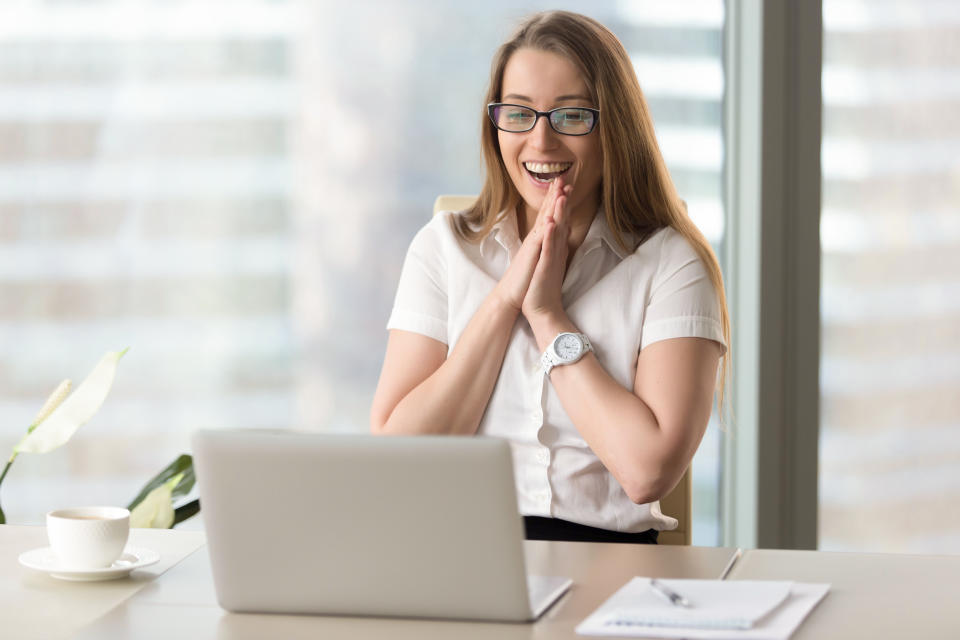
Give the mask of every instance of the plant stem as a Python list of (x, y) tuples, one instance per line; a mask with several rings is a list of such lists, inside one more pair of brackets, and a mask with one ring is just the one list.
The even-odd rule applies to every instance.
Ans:
[[(2, 473), (0, 476), (0, 485), (1, 485), (9, 470), (11, 466), (13, 461), (16, 457), (16, 453), (15, 452), (7, 462)], [(0, 524), (6, 524), (5, 515), (0, 507)]]
[(6, 464), (3, 471), (0, 475), (0, 486), (2, 483), (7, 474), (10, 467), (16, 456), (16, 454), (13, 454)]

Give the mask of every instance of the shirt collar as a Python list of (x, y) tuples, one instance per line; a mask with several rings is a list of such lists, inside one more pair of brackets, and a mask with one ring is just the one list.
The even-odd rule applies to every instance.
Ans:
[[(513, 256), (521, 244), (515, 212), (503, 211), (498, 216), (498, 220), (480, 245), (480, 256), (485, 258), (485, 249), (489, 252), (488, 243), (496, 242), (507, 251), (509, 256)], [(606, 221), (605, 210), (600, 206), (591, 224), (583, 243), (582, 250), (584, 254), (604, 244), (621, 260), (625, 259), (630, 253), (621, 248), (615, 236)]]
[[(581, 249), (584, 254), (605, 243), (609, 249), (622, 260), (628, 256), (629, 252), (620, 247), (613, 232), (607, 223), (605, 212), (602, 205), (598, 210), (590, 226), (586, 235)], [(629, 243), (630, 237), (625, 238)]]
[(485, 250), (490, 242), (495, 242), (502, 246), (507, 252), (512, 257), (519, 248), (521, 244), (515, 212), (503, 211), (498, 216), (498, 220), (491, 229), (490, 233), (486, 236), (480, 246), (480, 253), (481, 257), (485, 257)]

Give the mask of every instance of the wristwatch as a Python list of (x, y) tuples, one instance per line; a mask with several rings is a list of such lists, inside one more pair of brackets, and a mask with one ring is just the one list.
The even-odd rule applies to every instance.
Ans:
[(580, 333), (564, 332), (558, 334), (542, 354), (541, 363), (545, 374), (549, 375), (551, 369), (555, 366), (575, 363), (589, 351), (593, 351), (593, 347), (586, 335)]

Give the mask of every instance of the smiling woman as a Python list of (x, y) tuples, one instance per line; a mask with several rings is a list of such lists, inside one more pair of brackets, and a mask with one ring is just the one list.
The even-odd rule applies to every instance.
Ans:
[(410, 246), (389, 323), (390, 338), (371, 414), (372, 431), (387, 434), (449, 433), (507, 438), (512, 446), (519, 504), (530, 538), (656, 543), (658, 531), (675, 528), (677, 521), (661, 513), (658, 501), (678, 483), (703, 437), (712, 406), (718, 366), (729, 339), (729, 325), (719, 268), (710, 246), (689, 218), (661, 158), (648, 109), (626, 52), (616, 37), (598, 22), (577, 14), (553, 11), (529, 18), (494, 57), (481, 140), (488, 173), (477, 203), (467, 211), (439, 214), (419, 232)]

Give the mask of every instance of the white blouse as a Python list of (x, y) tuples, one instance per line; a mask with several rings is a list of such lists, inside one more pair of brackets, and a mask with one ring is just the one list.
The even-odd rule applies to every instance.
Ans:
[[(588, 336), (604, 369), (626, 389), (633, 390), (638, 353), (652, 342), (677, 337), (709, 338), (725, 346), (718, 298), (705, 267), (690, 244), (673, 228), (660, 229), (630, 254), (620, 249), (600, 210), (571, 263), (562, 286), (563, 306), (574, 325)], [(678, 521), (661, 513), (658, 502), (635, 505), (586, 443), (566, 413), (540, 365), (541, 354), (529, 325), (521, 314), (514, 325), (499, 376), (478, 429), (478, 434), (505, 438), (511, 443), (519, 508), (522, 514), (552, 517), (609, 530), (632, 532), (674, 529)], [(448, 355), (473, 315), (500, 279), (520, 245), (515, 215), (508, 215), (477, 245), (460, 239), (452, 227), (453, 212), (441, 212), (417, 233), (409, 247), (387, 328), (415, 332), (448, 344)]]

